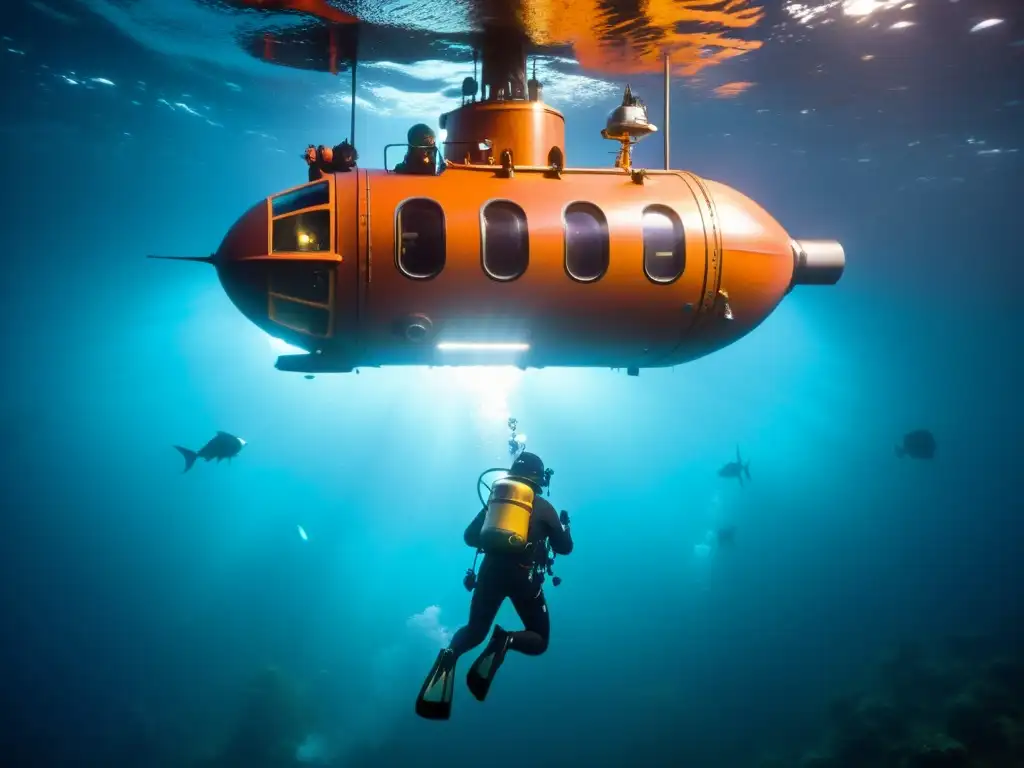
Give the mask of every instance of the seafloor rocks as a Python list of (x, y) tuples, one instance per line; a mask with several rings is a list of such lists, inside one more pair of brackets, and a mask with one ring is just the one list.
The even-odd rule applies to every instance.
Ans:
[(910, 748), (904, 760), (904, 768), (970, 768), (971, 764), (966, 748), (958, 742), (943, 734), (939, 733), (921, 740)]
[(798, 764), (798, 768), (837, 768), (838, 764), (832, 756), (824, 755), (815, 752), (811, 752), (802, 756)]
[(1024, 665), (1013, 633), (1009, 637), (972, 634), (946, 640), (940, 652), (929, 652), (920, 645), (904, 644), (879, 666), (877, 679), (867, 690), (834, 699), (829, 709), (829, 727), (818, 750), (791, 764), (802, 768), (1024, 768)]

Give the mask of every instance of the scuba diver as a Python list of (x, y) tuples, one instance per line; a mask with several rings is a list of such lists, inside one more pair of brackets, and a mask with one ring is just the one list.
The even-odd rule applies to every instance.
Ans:
[[(557, 514), (549, 501), (540, 494), (549, 486), (552, 473), (535, 454), (523, 451), (514, 460), (507, 476), (493, 483), (488, 501), (465, 530), (464, 541), (484, 556), (477, 574), (470, 568), (463, 583), (473, 593), (467, 625), (456, 631), (448, 647), (441, 650), (421, 689), (416, 706), (417, 715), (429, 719), (449, 719), (451, 710), (456, 662), (460, 657), (484, 641), (505, 598), (510, 599), (524, 626), (522, 631), (507, 631), (496, 624), (487, 647), (467, 673), (467, 685), (476, 700), (484, 701), (496, 673), (509, 649), (531, 656), (543, 654), (548, 646), (550, 625), (543, 585), (545, 573), (552, 575), (551, 566), (553, 554), (568, 555), (573, 549), (568, 512)], [(553, 576), (553, 586), (561, 581)]]

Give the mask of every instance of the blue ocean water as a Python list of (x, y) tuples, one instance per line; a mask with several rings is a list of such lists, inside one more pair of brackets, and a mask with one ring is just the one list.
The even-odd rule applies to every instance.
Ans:
[[(1020, 263), (1024, 58), (1020, 9), (1010, 2), (771, 4), (751, 34), (763, 47), (674, 83), (673, 164), (742, 189), (799, 237), (837, 238), (847, 250), (847, 272), (836, 287), (795, 289), (763, 325), (728, 349), (676, 369), (641, 371), (393, 368), (307, 379), (273, 369), (281, 345), (240, 316), (207, 266), (146, 261), (145, 253), (206, 255), (254, 200), (306, 181), (302, 149), (348, 136), (350, 95), (345, 78), (259, 62), (239, 44), (258, 14), (233, 15), (223, 2), (36, 0), (9, 4), (0, 16), (4, 262), (3, 532), (2, 759), (7, 766), (522, 766), (835, 766), (1024, 766), (1019, 638), (1022, 580)], [(510, 654), (486, 704), (476, 703), (459, 680), (450, 722), (417, 720), (412, 703), (436, 653), (465, 620), (469, 599), (460, 578), (473, 559), (461, 533), (477, 510), (477, 473), (506, 462), (510, 417), (554, 472), (550, 500), (572, 514), (576, 551), (557, 561), (562, 585), (546, 588), (553, 630), (549, 651), (536, 659)], [(385, 146), (446, 109), (467, 70), (439, 55), (412, 66), (387, 61), (386, 50), (361, 78), (355, 134), (363, 166), (380, 167)], [(662, 84), (655, 74), (609, 74), (545, 59), (546, 99), (566, 112), (573, 165), (611, 164), (598, 132), (627, 82), (654, 105)], [(184, 476), (173, 444), (198, 449), (219, 429), (246, 438), (245, 451), (229, 464), (201, 464)], [(916, 427), (933, 431), (939, 448), (933, 461), (898, 460), (892, 447)], [(716, 475), (739, 447), (752, 472), (744, 486)], [(420, 27), (461, 24), (458, 8), (425, 8)], [(382, 3), (362, 11), (376, 19), (422, 12)], [(639, 145), (636, 164), (660, 165), (659, 143)], [(735, 526), (735, 546), (717, 547), (714, 531)], [(508, 604), (498, 623), (518, 626)]]

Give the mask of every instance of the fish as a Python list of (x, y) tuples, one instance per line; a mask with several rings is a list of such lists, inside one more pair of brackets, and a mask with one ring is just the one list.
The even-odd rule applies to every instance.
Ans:
[(969, 31), (973, 33), (981, 31), (1003, 24), (1004, 20), (997, 18), (989, 18), (975, 24)]
[(733, 546), (735, 544), (736, 528), (734, 525), (727, 525), (719, 528), (715, 531), (715, 539), (719, 548), (720, 549)]
[(172, 446), (183, 455), (185, 463), (184, 472), (188, 472), (193, 466), (198, 458), (208, 462), (212, 460), (219, 462), (225, 459), (229, 460), (238, 455), (247, 441), (222, 431), (218, 431), (214, 437), (209, 441), (197, 452), (177, 445)]
[(722, 466), (718, 471), (718, 476), (724, 478), (737, 478), (742, 487), (744, 474), (748, 480), (751, 478), (749, 470), (749, 461), (743, 464), (739, 448), (737, 445), (736, 461), (730, 462)]
[(907, 456), (915, 459), (928, 460), (933, 459), (936, 453), (937, 443), (933, 434), (928, 429), (918, 429), (906, 433), (903, 437), (902, 444), (897, 444), (894, 449), (896, 457), (900, 458)]

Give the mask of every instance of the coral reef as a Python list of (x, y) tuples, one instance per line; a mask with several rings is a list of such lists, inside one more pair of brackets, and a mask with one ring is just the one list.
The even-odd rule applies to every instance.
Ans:
[(1005, 768), (1024, 767), (1024, 662), (1011, 640), (1002, 650), (993, 637), (979, 635), (951, 637), (941, 648), (927, 652), (922, 646), (903, 645), (880, 665), (876, 680), (869, 690), (835, 699), (829, 708), (829, 730), (820, 747), (789, 766), (796, 768)]

